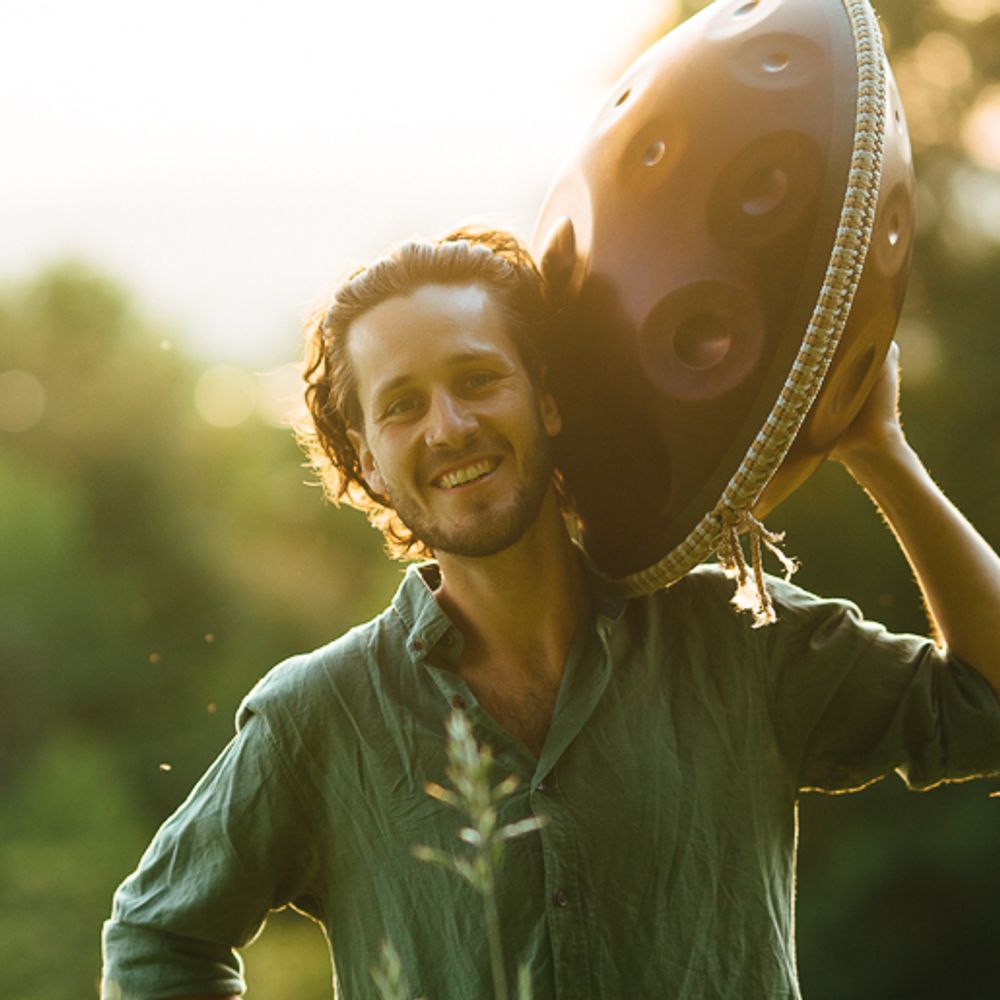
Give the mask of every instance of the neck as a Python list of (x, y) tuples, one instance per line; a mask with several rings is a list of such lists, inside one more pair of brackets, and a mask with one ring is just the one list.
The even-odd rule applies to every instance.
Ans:
[(466, 642), (462, 660), (467, 666), (531, 664), (530, 670), (543, 672), (558, 681), (574, 634), (588, 607), (586, 580), (580, 558), (567, 533), (554, 493), (550, 491), (534, 524), (515, 545), (491, 557), (469, 558), (440, 554), (441, 585), (436, 594), (439, 603), (461, 631)]

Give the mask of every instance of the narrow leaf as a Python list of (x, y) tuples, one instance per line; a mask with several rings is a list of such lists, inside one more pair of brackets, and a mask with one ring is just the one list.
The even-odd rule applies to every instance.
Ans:
[(538, 830), (545, 825), (546, 817), (532, 817), (509, 824), (501, 828), (499, 835), (502, 840), (509, 840), (526, 834)]
[(414, 845), (411, 850), (414, 857), (421, 861), (449, 868), (454, 868), (453, 858), (441, 851), (425, 845)]
[(434, 782), (430, 782), (425, 785), (425, 790), (426, 794), (447, 804), (455, 808), (461, 808), (461, 801), (458, 795), (451, 791)]

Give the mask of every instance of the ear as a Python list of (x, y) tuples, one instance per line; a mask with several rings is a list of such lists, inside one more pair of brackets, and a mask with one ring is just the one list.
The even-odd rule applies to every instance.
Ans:
[(549, 437), (556, 437), (562, 431), (562, 419), (555, 399), (548, 387), (547, 371), (543, 371), (539, 391), (539, 405), (544, 428)]
[(377, 464), (363, 434), (354, 428), (347, 428), (347, 434), (358, 458), (363, 477), (370, 490), (382, 496), (386, 495), (385, 483), (378, 468)]

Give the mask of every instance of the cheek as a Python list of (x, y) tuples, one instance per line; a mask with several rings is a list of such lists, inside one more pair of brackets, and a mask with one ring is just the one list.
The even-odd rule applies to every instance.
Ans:
[(381, 469), (381, 464), (369, 442), (357, 432), (350, 432), (350, 437), (359, 461), (363, 477), (369, 488), (377, 493), (385, 494), (385, 484)]
[(397, 432), (384, 434), (379, 439), (372, 453), (373, 474), (384, 484), (388, 480), (396, 480), (405, 479), (412, 470), (414, 450), (404, 435)]

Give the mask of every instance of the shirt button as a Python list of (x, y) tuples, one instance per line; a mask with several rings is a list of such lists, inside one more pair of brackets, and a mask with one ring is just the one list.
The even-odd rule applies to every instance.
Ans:
[(562, 889), (558, 889), (555, 893), (553, 899), (556, 905), (560, 907), (568, 906), (569, 900), (568, 894)]
[(459, 694), (455, 694), (451, 699), (451, 704), (453, 708), (459, 710), (464, 709), (466, 703), (464, 697)]
[(414, 639), (411, 645), (413, 650), (418, 651), (423, 650), (424, 646), (424, 642), (420, 639)]

